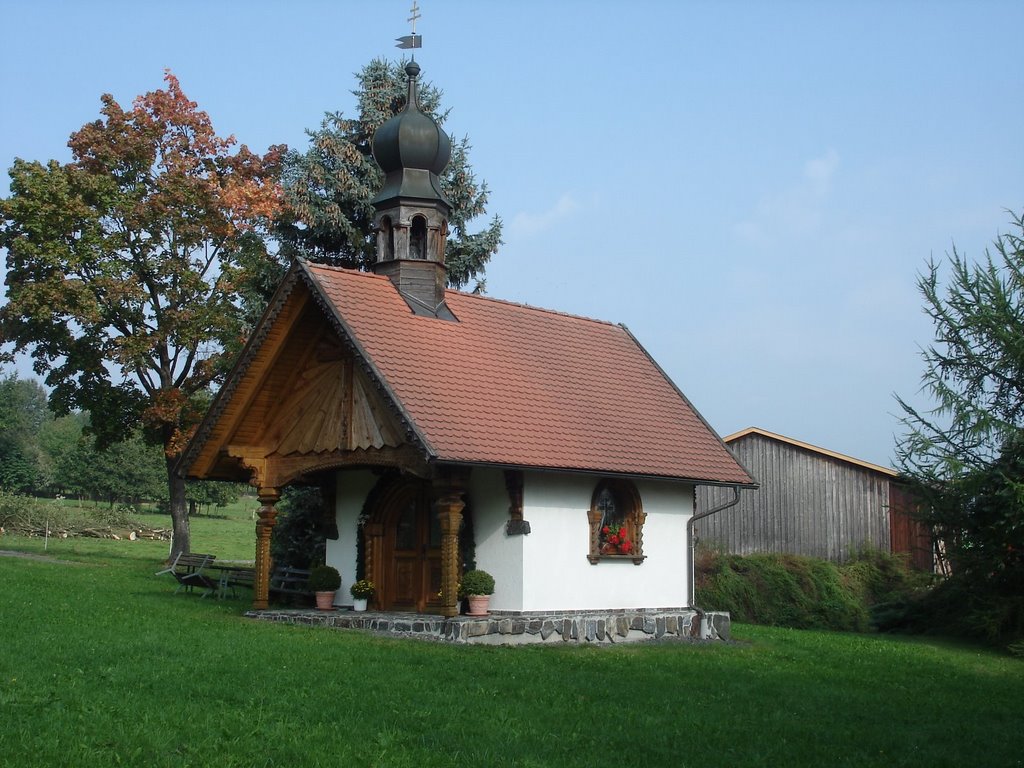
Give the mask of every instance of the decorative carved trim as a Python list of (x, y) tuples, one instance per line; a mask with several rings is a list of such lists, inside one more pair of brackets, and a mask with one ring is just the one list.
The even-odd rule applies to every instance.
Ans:
[(588, 559), (592, 565), (600, 561), (600, 531), (601, 513), (592, 506), (587, 512), (588, 519), (589, 541), (589, 550)]
[(521, 535), (527, 535), (531, 533), (531, 526), (529, 522), (525, 520), (509, 520), (506, 524), (506, 535), (510, 536)]
[(460, 489), (448, 488), (435, 501), (433, 506), (439, 520), (441, 529), (441, 591), (442, 615), (449, 617), (457, 616), (459, 612), (458, 584), (459, 580), (459, 548), (458, 535), (462, 520), (462, 512), (465, 506)]
[(298, 280), (299, 269), (296, 262), (292, 266), (276, 291), (262, 317), (254, 329), (234, 367), (229, 374), (184, 452), (177, 465), (179, 473), (186, 471), (198, 457), (227, 406), (232, 400), (235, 393), (264, 343), (276, 320), (286, 305)]
[(442, 541), (441, 566), (441, 592), (442, 612), (443, 616), (452, 617), (459, 614), (458, 582), (461, 575), (461, 567), (459, 545), (459, 533), (465, 508), (464, 493), (469, 481), (470, 468), (453, 465), (438, 467), (433, 483), (434, 502), (433, 507), (440, 521)]
[(261, 487), (258, 491), (258, 496), (261, 506), (256, 527), (256, 548), (254, 594), (253, 609), (258, 610), (264, 610), (268, 608), (269, 602), (269, 584), (271, 563), (270, 552), (270, 544), (273, 528), (276, 524), (277, 511), (275, 506), (280, 498), (280, 491), (273, 487)]
[(335, 451), (325, 454), (314, 454), (282, 457), (273, 455), (266, 457), (268, 476), (273, 479), (275, 485), (282, 486), (295, 482), (300, 477), (314, 474), (325, 470), (367, 466), (393, 468), (422, 479), (430, 477), (430, 469), (419, 452), (411, 446), (347, 451)]
[(405, 412), (398, 404), (394, 394), (386, 384), (379, 373), (366, 357), (362, 349), (355, 340), (349, 328), (339, 316), (335, 306), (327, 299), (317, 281), (308, 271), (303, 263), (301, 275), (309, 288), (313, 299), (325, 314), (334, 330), (365, 374), (374, 385), (403, 427), (408, 441), (420, 447), (426, 460), (432, 458), (425, 441)]
[(250, 475), (250, 484), (258, 488), (268, 485), (267, 479), (268, 471), (267, 462), (265, 456), (265, 449), (254, 446), (229, 446), (223, 449), (224, 453), (231, 458), (236, 460)]
[[(589, 531), (589, 551), (587, 557), (590, 564), (596, 564), (602, 561), (627, 560), (639, 566), (647, 558), (643, 553), (643, 531), (646, 515), (642, 508), (641, 498), (633, 482), (620, 479), (603, 479), (596, 486), (592, 496), (591, 508), (587, 511)], [(607, 551), (610, 546), (602, 541), (602, 524), (603, 512), (598, 507), (599, 498), (606, 489), (612, 494), (624, 525), (627, 529), (632, 549), (626, 553)]]
[(257, 488), (262, 486), (283, 487), (303, 477), (327, 470), (357, 467), (368, 467), (397, 470), (422, 479), (431, 477), (431, 467), (426, 463), (418, 450), (410, 446), (388, 447), (377, 449), (359, 449), (351, 451), (333, 451), (328, 453), (282, 456), (271, 454), (266, 446), (233, 446), (225, 447), (223, 454), (238, 463), (250, 476), (250, 484)]
[(528, 535), (531, 530), (529, 522), (523, 519), (523, 492), (524, 476), (521, 470), (506, 470), (504, 474), (506, 487), (510, 501), (509, 510), (509, 519), (506, 525), (506, 535)]

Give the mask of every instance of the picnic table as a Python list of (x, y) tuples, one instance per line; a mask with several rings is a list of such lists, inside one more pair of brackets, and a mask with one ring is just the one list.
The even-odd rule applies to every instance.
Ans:
[(255, 580), (255, 568), (249, 565), (218, 563), (209, 567), (217, 576), (217, 598), (225, 598), (230, 589), (232, 597), (236, 596), (236, 587), (241, 587), (253, 588)]
[(180, 586), (175, 590), (175, 594), (183, 590), (190, 593), (196, 586), (205, 590), (201, 597), (206, 597), (217, 592), (218, 585), (208, 572), (217, 556), (211, 554), (191, 553), (179, 553), (168, 567), (156, 573), (157, 576), (168, 573), (172, 574)]
[(188, 553), (180, 553), (167, 568), (160, 571), (155, 575), (172, 574), (179, 584), (175, 594), (183, 590), (192, 591), (196, 588), (203, 589), (202, 599), (211, 595), (219, 598), (227, 597), (229, 589), (234, 596), (236, 586), (252, 587), (255, 580), (255, 570), (252, 566), (240, 563), (216, 562), (216, 556), (212, 554)]

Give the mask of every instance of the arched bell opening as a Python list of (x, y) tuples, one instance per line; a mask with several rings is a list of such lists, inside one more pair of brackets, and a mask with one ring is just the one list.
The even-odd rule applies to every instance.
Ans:
[(410, 233), (409, 248), (409, 258), (419, 260), (426, 260), (427, 256), (427, 221), (424, 216), (418, 215), (413, 217)]

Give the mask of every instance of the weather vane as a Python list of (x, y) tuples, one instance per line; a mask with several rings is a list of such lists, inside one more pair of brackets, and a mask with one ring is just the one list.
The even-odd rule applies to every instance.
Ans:
[(407, 19), (411, 24), (411, 34), (396, 38), (397, 42), (396, 47), (400, 49), (413, 49), (422, 47), (422, 36), (416, 33), (416, 22), (421, 18), (418, 5), (418, 0), (414, 0), (410, 10), (411, 16)]

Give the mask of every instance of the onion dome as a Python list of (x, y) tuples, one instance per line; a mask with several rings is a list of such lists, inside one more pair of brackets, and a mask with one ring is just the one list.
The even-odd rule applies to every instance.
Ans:
[(421, 67), (414, 61), (410, 61), (405, 68), (408, 79), (408, 96), (405, 108), (378, 128), (372, 140), (372, 154), (386, 176), (382, 189), (371, 201), (375, 206), (385, 205), (397, 198), (413, 198), (423, 200), (438, 200), (450, 205), (441, 188), (437, 177), (448, 164), (451, 154), (450, 138), (430, 116), (420, 111), (417, 96), (417, 79)]

